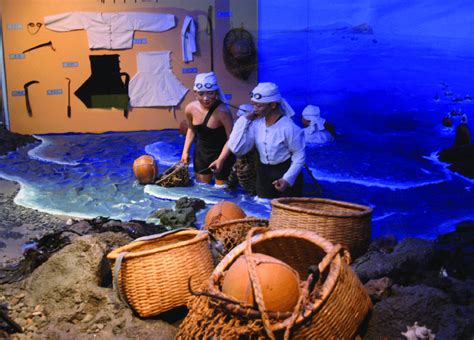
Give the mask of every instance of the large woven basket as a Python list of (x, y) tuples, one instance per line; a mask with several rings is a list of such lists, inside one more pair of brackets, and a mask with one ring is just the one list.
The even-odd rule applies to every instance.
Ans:
[(114, 287), (121, 298), (125, 302), (142, 317), (147, 317), (159, 314), (185, 304), (189, 298), (188, 281), (191, 277), (193, 283), (199, 284), (207, 281), (213, 269), (213, 260), (209, 249), (207, 233), (194, 230), (179, 230), (138, 239), (127, 245), (114, 250), (106, 256), (111, 262), (112, 270), (114, 274)]
[(353, 258), (362, 254), (367, 250), (371, 237), (371, 223), (372, 209), (369, 207), (341, 201), (317, 198), (279, 198), (271, 201), (272, 205), (272, 209), (269, 224), (271, 228), (293, 228), (313, 231), (335, 244), (339, 243), (349, 250)]
[(156, 184), (165, 187), (175, 187), (188, 186), (190, 181), (189, 171), (188, 169), (188, 165), (182, 162), (178, 162), (163, 172), (155, 183)]
[(249, 217), (251, 218), (247, 218), (231, 220), (220, 223), (212, 224), (206, 227), (209, 232), (211, 238), (221, 243), (223, 248), (224, 255), (226, 254), (236, 246), (244, 241), (247, 235), (251, 228), (256, 227), (264, 227), (268, 226), (268, 220), (264, 219), (255, 218)]
[[(277, 313), (261, 310), (261, 304), (257, 308), (239, 303), (222, 293), (221, 286), (227, 270), (240, 255), (247, 254), (249, 240), (240, 244), (227, 255), (213, 271), (207, 290), (192, 298), (188, 306), (190, 310), (187, 316), (181, 324), (177, 336), (180, 339), (209, 338), (235, 339), (243, 337), (251, 339), (270, 338), (319, 339), (352, 339), (357, 333), (358, 329), (372, 306), (370, 300), (361, 283), (348, 265), (348, 253), (342, 254), (340, 245), (336, 246), (313, 232), (291, 229), (268, 230), (251, 238), (251, 247), (254, 252), (269, 255), (287, 263), (299, 273), (300, 278), (308, 278), (301, 284), (302, 292), (294, 313)], [(308, 275), (308, 267), (315, 264), (321, 274), (315, 289), (311, 290), (314, 274)], [(252, 278), (255, 297), (258, 301), (258, 295)]]

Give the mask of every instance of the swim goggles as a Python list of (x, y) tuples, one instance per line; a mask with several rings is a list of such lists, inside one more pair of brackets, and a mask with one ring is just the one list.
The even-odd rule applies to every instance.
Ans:
[(263, 95), (259, 93), (256, 93), (250, 92), (250, 94), (249, 94), (251, 99), (254, 99), (259, 100), (264, 97), (270, 97), (274, 96), (274, 94), (268, 95)]
[(206, 88), (207, 89), (211, 89), (216, 86), (216, 84), (206, 83), (204, 84), (200, 83), (196, 83), (194, 86), (198, 89)]

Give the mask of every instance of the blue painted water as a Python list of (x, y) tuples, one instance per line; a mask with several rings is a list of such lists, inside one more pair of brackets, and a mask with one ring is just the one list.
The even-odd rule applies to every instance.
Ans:
[[(143, 154), (148, 153), (154, 156), (161, 172), (179, 160), (184, 138), (175, 130), (124, 133), (47, 135), (38, 136), (42, 143), (25, 147), (0, 158), (0, 177), (21, 182), (22, 188), (16, 199), (16, 203), (46, 212), (84, 217), (106, 216), (123, 220), (146, 219), (155, 209), (173, 207), (175, 200), (183, 195), (204, 198), (210, 205), (221, 199), (228, 199), (238, 203), (249, 215), (268, 217), (270, 212), (268, 201), (257, 200), (240, 192), (230, 194), (211, 185), (195, 184), (191, 187), (166, 189), (152, 185), (144, 186), (138, 184), (134, 177), (132, 169), (133, 160)], [(390, 233), (400, 237), (409, 235), (430, 238), (452, 229), (455, 222), (474, 218), (472, 206), (474, 194), (473, 181), (450, 172), (431, 155), (436, 149), (413, 148), (411, 137), (418, 141), (421, 132), (386, 136), (382, 144), (377, 137), (366, 134), (356, 138), (340, 135), (334, 144), (308, 148), (308, 164), (317, 178), (323, 190), (324, 197), (368, 205), (374, 208), (373, 236)], [(448, 143), (451, 137), (449, 132), (440, 129), (438, 138)], [(305, 175), (309, 193), (314, 189), (310, 177)], [(433, 133), (427, 132), (426, 139), (431, 140)], [(198, 215), (201, 223), (204, 215), (204, 211)]]

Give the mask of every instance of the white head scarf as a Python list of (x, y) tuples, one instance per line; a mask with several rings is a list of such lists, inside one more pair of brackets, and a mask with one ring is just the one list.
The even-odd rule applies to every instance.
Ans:
[(312, 132), (316, 130), (321, 131), (325, 130), (324, 123), (325, 125), (326, 120), (320, 116), (320, 108), (317, 106), (311, 105), (307, 105), (304, 109), (302, 113), (302, 117), (306, 120), (310, 121), (310, 126), (307, 127), (308, 131)]
[(239, 117), (249, 114), (253, 111), (253, 105), (251, 104), (241, 104), (236, 114), (238, 118)]
[(284, 114), (289, 117), (293, 117), (295, 113), (292, 107), (288, 103), (281, 95), (278, 87), (275, 83), (267, 82), (263, 82), (265, 83), (260, 83), (255, 87), (251, 93), (251, 101), (258, 103), (268, 103), (275, 102), (280, 103), (281, 108)]
[(466, 114), (463, 114), (461, 118), (461, 119), (460, 123), (467, 124), (468, 122), (468, 118)]
[(194, 83), (193, 89), (198, 92), (205, 91), (219, 91), (220, 100), (227, 105), (228, 103), (224, 93), (218, 84), (217, 78), (214, 72), (209, 72), (207, 73), (201, 73), (196, 75)]

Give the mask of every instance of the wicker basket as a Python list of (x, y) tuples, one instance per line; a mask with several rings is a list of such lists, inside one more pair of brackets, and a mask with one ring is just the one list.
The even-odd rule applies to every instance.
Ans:
[[(336, 246), (313, 232), (291, 229), (268, 230), (252, 238), (250, 243), (253, 251), (274, 257), (288, 264), (298, 272), (301, 278), (308, 278), (301, 284), (302, 293), (293, 313), (274, 313), (261, 308), (263, 304), (259, 302), (259, 286), (251, 270), (249, 271), (255, 296), (258, 303), (258, 309), (235, 301), (221, 292), (221, 287), (226, 271), (241, 254), (248, 254), (249, 241), (240, 244), (229, 253), (213, 271), (207, 291), (192, 298), (188, 306), (190, 311), (179, 327), (177, 339), (212, 338), (238, 338), (243, 337), (251, 339), (269, 338), (322, 339), (352, 339), (357, 333), (358, 329), (372, 306), (370, 300), (361, 283), (348, 265), (348, 253), (341, 255), (341, 246)], [(313, 290), (315, 273), (308, 275), (309, 265), (317, 265), (321, 276)], [(249, 266), (252, 270), (251, 262), (247, 259)]]
[(220, 223), (212, 224), (206, 227), (209, 232), (211, 239), (215, 240), (221, 243), (223, 248), (223, 255), (227, 254), (231, 250), (236, 246), (244, 241), (247, 235), (251, 228), (256, 227), (263, 227), (268, 226), (268, 220), (255, 218), (249, 217), (251, 218), (247, 218), (231, 220)]
[(156, 184), (165, 187), (176, 187), (189, 186), (190, 178), (189, 174), (188, 165), (182, 162), (178, 162), (163, 172), (155, 183)]
[(270, 227), (275, 228), (293, 228), (313, 231), (335, 244), (339, 243), (349, 250), (353, 258), (362, 254), (367, 250), (371, 237), (371, 221), (372, 209), (366, 206), (340, 201), (317, 198), (279, 198), (272, 200), (272, 210), (269, 222)]
[(190, 295), (188, 288), (188, 279), (192, 278), (192, 282), (198, 284), (205, 282), (208, 278), (213, 269), (213, 260), (209, 249), (207, 233), (194, 230), (176, 230), (174, 231), (142, 238), (112, 251), (107, 257), (110, 261), (114, 275), (114, 287), (121, 298), (125, 302), (142, 317), (149, 317), (172, 309), (181, 305), (185, 305)]

